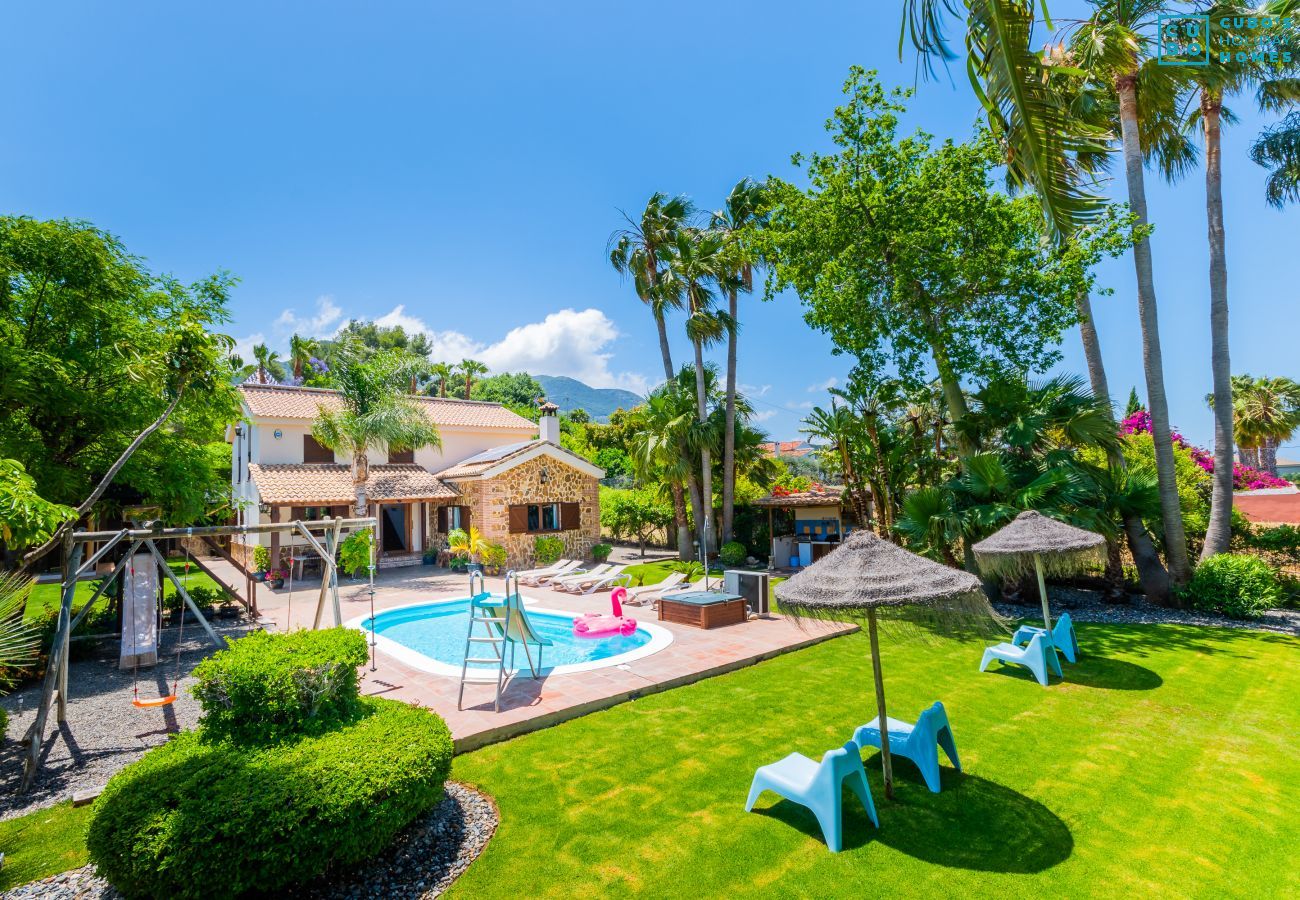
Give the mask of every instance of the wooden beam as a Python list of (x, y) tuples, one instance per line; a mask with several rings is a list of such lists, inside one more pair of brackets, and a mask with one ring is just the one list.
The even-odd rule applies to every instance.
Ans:
[(78, 568), (75, 577), (80, 578), (80, 576), (93, 569), (100, 559), (120, 541), (125, 537), (125, 532), (118, 532), (112, 537), (106, 543)]
[(341, 625), (341, 615), (337, 592), (337, 567), (332, 564), (338, 543), (338, 538), (345, 520), (337, 518), (332, 521), (333, 528), (326, 535), (325, 552), (321, 558), (330, 560), (332, 563), (323, 567), (322, 579), (314, 621), (312, 629), (319, 629), (323, 616), (327, 595), (332, 589), (335, 618), (335, 625)]
[(121, 558), (108, 575), (95, 590), (91, 597), (71, 622), (70, 633), (76, 630), (77, 626), (82, 622), (102, 594), (125, 569), (141, 542), (137, 540), (132, 542), (126, 554)]
[[(135, 539), (155, 539), (181, 537), (256, 534), (291, 531), (297, 527), (294, 521), (240, 526), (235, 525), (182, 527), (153, 530), (149, 529), (126, 529), (117, 531), (83, 532), (73, 533), (74, 543), (105, 541), (119, 534)], [(342, 527), (352, 530), (376, 525), (374, 517), (341, 518)], [(308, 529), (326, 531), (334, 527), (335, 519), (303, 522)]]

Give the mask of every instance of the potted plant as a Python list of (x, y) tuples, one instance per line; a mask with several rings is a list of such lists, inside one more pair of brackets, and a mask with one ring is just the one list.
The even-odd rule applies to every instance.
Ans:
[(270, 568), (270, 553), (267, 547), (259, 544), (254, 547), (253, 556), (253, 565), (255, 570), (251, 577), (255, 582), (265, 582), (267, 573)]
[(264, 578), (264, 582), (270, 584), (272, 588), (277, 589), (283, 588), (287, 574), (287, 570), (281, 569), (268, 569), (265, 573)]
[(592, 545), (590, 552), (593, 559), (596, 563), (603, 563), (607, 561), (612, 551), (612, 545), (605, 543), (598, 543)]
[(475, 527), (471, 526), (467, 532), (462, 529), (454, 529), (448, 535), (449, 548), (454, 557), (464, 558), (467, 567), (470, 571), (483, 572), (482, 560), (483, 555), (491, 545)]
[(365, 572), (371, 563), (372, 533), (369, 529), (363, 529), (353, 533), (339, 545), (338, 561), (341, 568), (355, 580), (361, 572)]
[(507, 550), (499, 544), (488, 544), (483, 554), (483, 560), (486, 573), (494, 576), (500, 574), (507, 561)]

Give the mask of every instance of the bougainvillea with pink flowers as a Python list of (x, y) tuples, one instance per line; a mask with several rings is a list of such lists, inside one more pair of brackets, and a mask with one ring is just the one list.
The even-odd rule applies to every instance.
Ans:
[[(1291, 486), (1288, 481), (1239, 463), (1234, 463), (1233, 472), (1233, 488), (1237, 491), (1246, 491), (1270, 488), (1283, 488)], [(1208, 473), (1214, 473), (1214, 461), (1211, 453), (1190, 443), (1179, 433), (1171, 430), (1171, 437), (1175, 446), (1186, 449), (1198, 466)], [(1120, 434), (1125, 435), (1152, 433), (1150, 413), (1145, 410), (1139, 410), (1124, 418), (1120, 424)]]

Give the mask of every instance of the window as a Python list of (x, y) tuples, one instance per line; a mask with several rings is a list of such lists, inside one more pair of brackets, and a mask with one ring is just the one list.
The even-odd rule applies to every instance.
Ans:
[(470, 509), (466, 506), (442, 506), (437, 508), (437, 532), (445, 534), (458, 528), (468, 530), (470, 522)]
[(509, 508), (509, 533), (542, 533), (578, 529), (580, 521), (579, 505), (574, 503), (518, 504)]
[(315, 521), (337, 517), (348, 517), (347, 506), (296, 506), (291, 508), (289, 520)]
[(396, 465), (397, 464), (414, 464), (414, 449), (400, 450), (394, 450), (390, 449), (388, 453), (388, 464)]
[(309, 433), (303, 436), (303, 463), (335, 463), (334, 452), (323, 446)]

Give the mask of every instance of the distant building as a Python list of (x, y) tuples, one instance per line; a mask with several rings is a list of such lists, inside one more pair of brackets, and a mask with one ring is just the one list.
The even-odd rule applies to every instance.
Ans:
[(780, 456), (799, 457), (805, 456), (818, 449), (806, 441), (802, 440), (792, 440), (794, 441), (765, 442), (758, 445), (765, 456), (772, 457)]
[(1286, 478), (1289, 476), (1300, 475), (1300, 461), (1279, 458), (1276, 461), (1277, 473), (1279, 477)]

